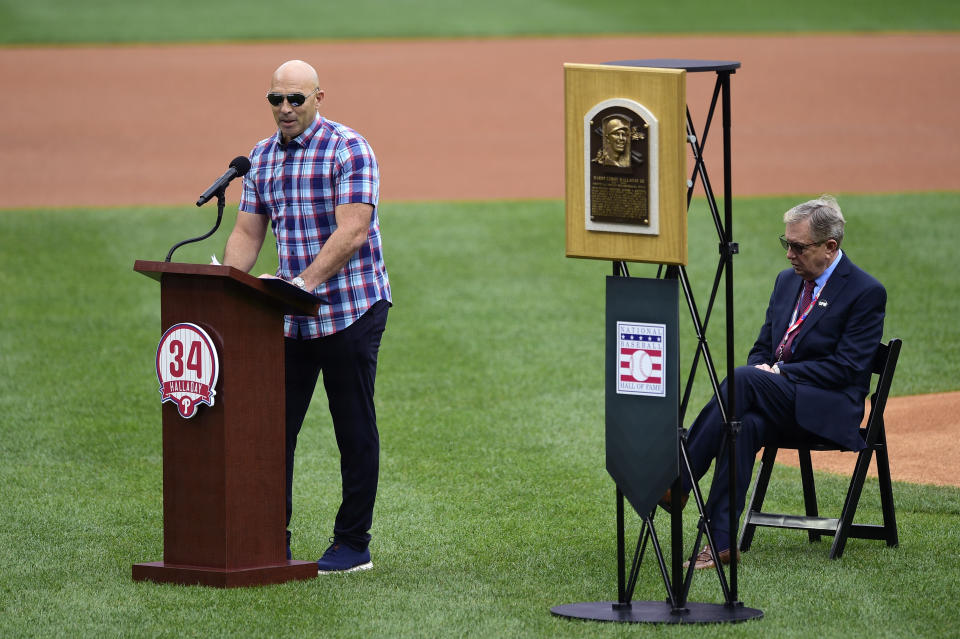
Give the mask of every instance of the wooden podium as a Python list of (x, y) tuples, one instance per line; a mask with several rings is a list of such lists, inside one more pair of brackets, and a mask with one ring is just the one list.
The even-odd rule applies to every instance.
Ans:
[(133, 564), (133, 580), (227, 587), (261, 585), (316, 577), (316, 562), (287, 560), (285, 529), (285, 424), (283, 317), (285, 313), (316, 315), (319, 299), (280, 280), (259, 279), (229, 266), (174, 263), (136, 260), (134, 270), (161, 282), (161, 332), (184, 321), (201, 327), (212, 339), (219, 358), (219, 374), (213, 406), (200, 406), (191, 419), (182, 418), (175, 403), (162, 403), (163, 497), (164, 542), (163, 561)]

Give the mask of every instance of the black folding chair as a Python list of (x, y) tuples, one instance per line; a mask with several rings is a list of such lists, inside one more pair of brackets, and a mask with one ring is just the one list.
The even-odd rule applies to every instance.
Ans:
[[(757, 526), (807, 530), (810, 542), (819, 541), (822, 534), (835, 535), (829, 557), (835, 559), (841, 558), (848, 538), (886, 540), (887, 546), (898, 546), (898, 539), (883, 415), (888, 395), (902, 343), (901, 339), (893, 338), (885, 345), (881, 343), (874, 358), (872, 372), (878, 375), (877, 385), (870, 399), (870, 412), (866, 427), (860, 429), (866, 445), (859, 453), (839, 519), (819, 517), (810, 450), (849, 450), (826, 440), (816, 444), (781, 441), (765, 447), (741, 529), (739, 546), (742, 552), (750, 549)], [(761, 511), (777, 453), (780, 448), (797, 449), (799, 458), (806, 516), (768, 513)], [(853, 523), (871, 459), (876, 454), (883, 521), (882, 525)]]

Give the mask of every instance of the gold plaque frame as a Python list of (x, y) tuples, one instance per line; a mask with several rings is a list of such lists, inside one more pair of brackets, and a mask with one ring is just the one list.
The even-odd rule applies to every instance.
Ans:
[[(577, 64), (565, 64), (565, 145), (566, 167), (566, 253), (568, 257), (667, 264), (687, 264), (686, 160), (686, 70)], [(590, 128), (593, 124), (592, 117), (610, 106), (618, 106), (643, 115), (650, 127), (647, 131), (650, 157), (646, 159), (649, 176), (646, 190), (649, 206), (649, 224), (591, 221), (591, 169)]]

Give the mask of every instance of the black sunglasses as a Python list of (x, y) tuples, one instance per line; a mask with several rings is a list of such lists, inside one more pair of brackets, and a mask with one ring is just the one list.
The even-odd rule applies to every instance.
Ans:
[(797, 255), (802, 255), (805, 249), (814, 246), (822, 244), (826, 241), (816, 242), (806, 244), (791, 242), (787, 241), (783, 235), (778, 237), (784, 250), (788, 250), (792, 249)]
[(305, 95), (299, 92), (286, 94), (271, 92), (266, 95), (268, 102), (273, 106), (280, 106), (286, 98), (291, 107), (299, 107), (303, 105), (307, 98), (311, 96), (319, 90), (319, 88), (313, 91), (309, 94)]

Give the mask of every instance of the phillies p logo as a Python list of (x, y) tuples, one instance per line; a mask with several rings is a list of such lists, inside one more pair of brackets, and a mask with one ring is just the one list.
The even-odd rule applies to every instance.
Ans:
[(186, 419), (195, 416), (199, 404), (214, 405), (215, 388), (219, 372), (218, 356), (212, 340), (203, 329), (193, 323), (180, 323), (172, 326), (164, 333), (158, 345), (156, 357), (156, 367), (162, 398), (161, 403), (172, 402), (176, 404), (180, 415)]

